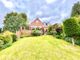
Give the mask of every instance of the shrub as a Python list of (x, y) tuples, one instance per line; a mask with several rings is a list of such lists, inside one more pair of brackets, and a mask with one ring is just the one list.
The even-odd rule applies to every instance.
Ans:
[(62, 27), (57, 27), (59, 28), (56, 28), (57, 35), (60, 35), (62, 32)]
[(77, 37), (75, 41), (75, 44), (80, 45), (80, 37)]
[(4, 36), (4, 40), (3, 38), (4, 43), (3, 48), (5, 48), (9, 46), (13, 43), (12, 36), (7, 35), (9, 36)]
[(56, 32), (57, 31), (53, 30), (53, 26), (51, 24), (48, 28), (47, 34), (50, 35), (52, 35), (56, 33)]
[(65, 30), (63, 30), (65, 34), (67, 37), (71, 37), (72, 43), (74, 46), (77, 35), (78, 36), (80, 36), (80, 27), (78, 21), (77, 22), (76, 18), (68, 18), (70, 19), (66, 19), (63, 23), (64, 27), (63, 29)]
[(0, 35), (0, 49), (2, 49), (4, 44), (4, 36), (2, 35)]
[(40, 28), (36, 28), (36, 30), (40, 30)]
[(3, 35), (6, 35), (4, 36), (15, 34), (9, 31), (5, 31), (4, 30)]
[(0, 33), (2, 33), (2, 28), (0, 28)]
[(64, 28), (64, 33), (67, 35), (65, 36), (73, 37), (71, 36), (76, 36), (80, 35), (80, 30), (79, 32), (80, 28), (75, 18), (70, 18), (68, 19), (63, 22)]
[(48, 34), (51, 30), (52, 32), (52, 28), (51, 24), (48, 28)]
[(71, 42), (71, 37), (65, 37), (64, 40), (71, 43), (72, 41)]
[(4, 41), (2, 40), (0, 40), (0, 50), (1, 50), (4, 44)]
[(10, 36), (8, 36), (0, 35), (0, 49), (3, 49), (11, 45), (13, 40), (12, 41), (12, 37)]
[(12, 34), (11, 36), (12, 36), (13, 43), (14, 42), (18, 39), (17, 38), (16, 34)]
[(17, 39), (17, 38), (16, 34), (13, 33), (9, 31), (6, 31), (2, 34), (5, 36), (13, 37), (12, 38), (12, 39), (14, 43)]
[(13, 45), (11, 44), (17, 40), (15, 39), (17, 39), (15, 34), (11, 32), (7, 31), (3, 32), (5, 33), (0, 34), (0, 50), (1, 50), (8, 47), (8, 46)]
[(56, 35), (56, 31), (51, 31), (49, 32), (48, 30), (47, 34), (50, 35), (54, 35), (55, 36)]
[(60, 24), (53, 24), (55, 25), (50, 25), (48, 28), (47, 34), (51, 35), (55, 35), (53, 36), (57, 35), (55, 34), (60, 35), (62, 32), (62, 28)]
[[(75, 40), (75, 44), (80, 45), (80, 37), (77, 37)], [(72, 37), (65, 37), (65, 40), (68, 42), (72, 43), (71, 38)]]
[(31, 36), (39, 36), (43, 33), (39, 30), (33, 30), (31, 34), (33, 35)]

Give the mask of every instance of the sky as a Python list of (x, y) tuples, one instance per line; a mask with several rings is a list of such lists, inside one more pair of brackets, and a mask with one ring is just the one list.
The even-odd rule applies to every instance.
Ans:
[(33, 21), (34, 19), (38, 17), (38, 19), (39, 17), (41, 21), (45, 22), (45, 21), (50, 23), (51, 24), (58, 23), (62, 23), (63, 20), (70, 17), (72, 9), (72, 7), (74, 4), (75, 3), (79, 1), (80, 1), (80, 0), (0, 0), (0, 27), (3, 27), (3, 21), (6, 14), (12, 12), (18, 12), (18, 13), (22, 12), (27, 14), (29, 22)]

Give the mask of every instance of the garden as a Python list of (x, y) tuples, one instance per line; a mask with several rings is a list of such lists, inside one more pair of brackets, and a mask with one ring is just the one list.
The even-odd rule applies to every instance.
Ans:
[(47, 25), (47, 29), (44, 33), (44, 30), (40, 28), (35, 28), (31, 30), (30, 31), (28, 20), (28, 16), (24, 13), (13, 12), (6, 14), (4, 21), (4, 27), (0, 29), (0, 60), (79, 60), (80, 58), (80, 53), (79, 55), (80, 51), (80, 4), (78, 1), (77, 4), (76, 2), (72, 8), (71, 16), (70, 17), (65, 19), (61, 24), (57, 23), (56, 23), (52, 25), (50, 24), (48, 24), (44, 23)]

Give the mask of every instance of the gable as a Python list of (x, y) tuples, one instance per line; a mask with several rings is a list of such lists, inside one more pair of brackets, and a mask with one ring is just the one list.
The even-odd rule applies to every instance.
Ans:
[(38, 19), (34, 20), (30, 25), (31, 26), (44, 26), (43, 22), (42, 22)]

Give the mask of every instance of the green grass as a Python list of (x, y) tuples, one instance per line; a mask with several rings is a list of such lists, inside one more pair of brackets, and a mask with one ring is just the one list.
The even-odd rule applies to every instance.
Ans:
[(19, 39), (19, 41), (15, 42), (12, 46), (8, 48), (3, 50), (3, 51), (0, 52), (0, 60), (80, 60), (80, 47), (78, 46), (71, 46), (73, 45), (63, 40), (57, 39), (51, 36), (41, 36), (39, 37), (30, 37)]

